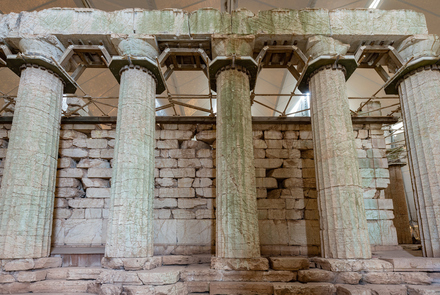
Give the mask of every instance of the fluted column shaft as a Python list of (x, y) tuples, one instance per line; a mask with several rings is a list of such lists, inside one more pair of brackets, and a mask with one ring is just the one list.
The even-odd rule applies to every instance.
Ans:
[(404, 78), (398, 87), (400, 96), (405, 132), (411, 177), (414, 190), (416, 194), (416, 207), (424, 256), (431, 257), (440, 257), (440, 242), (439, 238), (440, 224), (440, 128), (437, 119), (440, 115), (440, 73), (437, 68), (426, 67), (413, 72)]
[(53, 209), (60, 127), (63, 86), (61, 79), (42, 67), (28, 65), (22, 72), (17, 96), (16, 105), (5, 163), (0, 198), (0, 258), (36, 258), (49, 256), (51, 239)]
[(322, 256), (326, 258), (370, 258), (371, 256), (363, 198), (360, 179), (360, 175), (347, 96), (345, 79), (343, 68), (334, 69), (330, 66), (321, 68), (310, 78), (311, 110), (316, 174), (317, 182), (321, 232), (321, 248)]
[(251, 108), (250, 99), (249, 77), (245, 72), (234, 69), (229, 69), (219, 73), (217, 80), (218, 95), (217, 100), (217, 138), (216, 143), (217, 169), (217, 197), (216, 220), (217, 231), (216, 250), (216, 256), (222, 258), (253, 258), (260, 257), (260, 252), (256, 195), (255, 173), (253, 152)]
[(155, 117), (155, 99), (156, 83), (150, 72), (144, 68), (135, 66), (122, 71), (121, 79), (116, 134), (116, 138), (111, 191), (111, 198), (106, 247), (105, 253), (106, 257), (148, 257), (153, 256), (153, 215), (154, 179)]

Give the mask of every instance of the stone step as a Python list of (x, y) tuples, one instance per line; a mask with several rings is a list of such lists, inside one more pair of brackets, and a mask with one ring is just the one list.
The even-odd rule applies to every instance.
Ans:
[(384, 295), (407, 295), (407, 287), (403, 285), (336, 285), (337, 291), (337, 295), (373, 295), (377, 294)]
[(270, 267), (274, 270), (292, 270), (290, 271), (308, 269), (310, 263), (308, 258), (298, 257), (270, 257), (269, 259), (270, 263)]
[(273, 294), (273, 283), (251, 282), (253, 283), (245, 282), (211, 282), (210, 285), (210, 290), (209, 294), (213, 295), (216, 294), (235, 294), (246, 295), (269, 294)]
[(273, 283), (274, 291), (273, 295), (331, 295), (335, 294), (336, 290), (335, 285), (328, 283), (309, 283), (305, 284), (299, 283)]

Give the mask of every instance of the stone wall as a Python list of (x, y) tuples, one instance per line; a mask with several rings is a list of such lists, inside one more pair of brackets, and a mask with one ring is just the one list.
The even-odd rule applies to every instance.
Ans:
[[(261, 249), (263, 255), (318, 255), (320, 251), (319, 216), (318, 211), (311, 124), (253, 124), (253, 131)], [(155, 254), (197, 254), (214, 252), (215, 232), (215, 125), (163, 124), (157, 126), (156, 135), (155, 188), (154, 213)], [(106, 227), (109, 203), (111, 171), (115, 132), (115, 125), (71, 125), (63, 124), (61, 132), (52, 244), (56, 247), (101, 247), (105, 245)], [(392, 200), (385, 199), (383, 191), (389, 183), (388, 165), (385, 154), (385, 144), (380, 124), (354, 125), (354, 132), (359, 156), (371, 245), (398, 245), (393, 223)], [(3, 125), (0, 131), (0, 158), (5, 159), (9, 125)]]

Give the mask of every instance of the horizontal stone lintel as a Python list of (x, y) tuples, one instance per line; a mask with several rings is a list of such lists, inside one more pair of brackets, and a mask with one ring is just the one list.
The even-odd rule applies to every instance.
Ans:
[[(216, 117), (192, 117), (156, 116), (156, 123), (170, 124), (216, 124)], [(253, 124), (311, 124), (311, 121), (310, 117), (287, 117), (283, 118), (277, 117), (261, 117), (252, 117)], [(90, 116), (82, 117), (62, 118), (61, 123), (64, 124), (97, 124), (116, 123), (117, 117), (115, 116), (108, 117)], [(393, 124), (398, 122), (397, 117), (380, 116), (382, 117), (352, 117), (353, 124)], [(0, 117), (0, 124), (11, 124), (13, 117), (11, 116)]]

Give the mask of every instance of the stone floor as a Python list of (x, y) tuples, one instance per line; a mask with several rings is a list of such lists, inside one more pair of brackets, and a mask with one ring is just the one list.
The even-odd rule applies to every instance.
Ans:
[(149, 270), (140, 269), (131, 271), (106, 269), (99, 266), (81, 267), (61, 267), (62, 261), (61, 257), (45, 258), (37, 260), (2, 261), (2, 270), (0, 274), (0, 294), (7, 294), (81, 294), (124, 295), (147, 294), (157, 295), (204, 294), (348, 294), (358, 295), (381, 294), (389, 295), (412, 294), (440, 294), (440, 258), (431, 259), (419, 257), (421, 252), (417, 244), (390, 251), (373, 251), (374, 258), (369, 260), (308, 258), (304, 257), (269, 257), (270, 269), (265, 271), (231, 271), (210, 269), (210, 255), (186, 256), (162, 256), (162, 267)]

